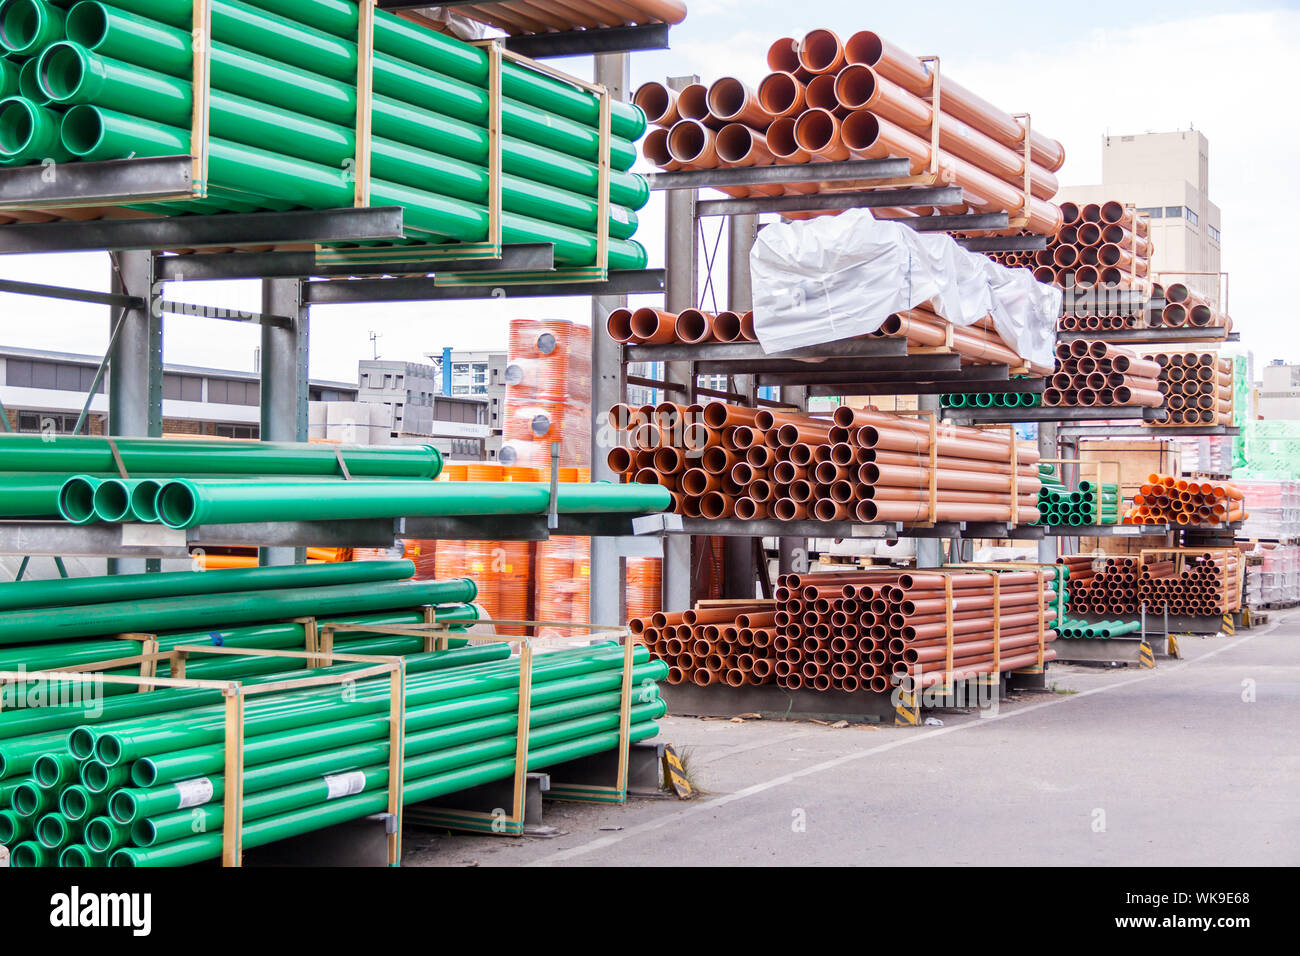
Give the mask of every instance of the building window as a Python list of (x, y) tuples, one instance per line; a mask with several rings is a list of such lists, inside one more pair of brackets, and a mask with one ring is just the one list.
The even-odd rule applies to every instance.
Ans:
[(250, 439), (257, 440), (260, 436), (260, 426), (253, 424), (216, 423), (214, 427), (214, 434), (218, 437), (234, 439)]
[(1221, 237), (1220, 231), (1215, 227), (1211, 226), (1207, 226), (1209, 233), (1211, 239), (1217, 243), (1220, 241)]
[(50, 432), (62, 434), (71, 434), (76, 426), (78, 416), (52, 413), (18, 411), (18, 431), (24, 433), (43, 433)]
[(1182, 214), (1183, 206), (1167, 206), (1165, 209), (1165, 214), (1167, 218), (1182, 218)]
[(1193, 226), (1199, 225), (1199, 215), (1189, 208), (1186, 208), (1186, 217)]
[(1149, 218), (1154, 219), (1163, 218), (1164, 212), (1163, 207), (1143, 207), (1138, 209), (1138, 212), (1146, 214)]

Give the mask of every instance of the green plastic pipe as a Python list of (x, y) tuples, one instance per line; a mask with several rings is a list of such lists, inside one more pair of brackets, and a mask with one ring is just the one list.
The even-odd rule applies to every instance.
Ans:
[[(255, 821), (243, 828), (242, 840), (244, 847), (253, 847), (386, 810), (387, 791), (378, 789)], [(110, 866), (175, 866), (191, 864), (220, 855), (223, 835), (217, 831), (150, 848), (122, 848), (110, 857)], [(459, 770), (408, 781), (404, 787), (405, 803), (413, 803), (496, 780), (509, 778), (514, 772), (515, 757), (510, 756), (463, 768)], [(614, 731), (587, 736), (538, 751), (529, 750), (527, 769), (535, 769), (610, 750), (618, 746), (618, 732)], [(658, 734), (657, 724), (650, 721), (632, 725), (628, 738), (634, 743)]]
[[(250, 737), (246, 740), (245, 760), (248, 767), (279, 761), (305, 754), (340, 748), (384, 736), (388, 732), (384, 717), (358, 720), (344, 720)], [(220, 746), (202, 746), (136, 759), (131, 767), (131, 783), (138, 788), (147, 788), (222, 771), (224, 764), (224, 749)], [(444, 725), (458, 719), (471, 719), (517, 710), (518, 690), (501, 690), (494, 692), (462, 697), (408, 709), (408, 732), (412, 733)], [(604, 671), (564, 679), (540, 681), (534, 684), (530, 700), (536, 708), (553, 702), (606, 692), (621, 686), (622, 667), (609, 667)], [(657, 661), (634, 666), (633, 676), (638, 685), (666, 677), (666, 666)]]
[(1, 809), (0, 814), (0, 845), (12, 846), (17, 843), (30, 838), (33, 834), (33, 822), (29, 816), (20, 815), (12, 809)]
[(37, 823), (36, 828), (37, 841), (48, 850), (56, 851), (80, 838), (83, 827), (70, 825), (59, 812), (51, 812), (42, 817)]
[[(240, 523), (267, 520), (289, 521), (318, 519), (323, 507), (335, 519), (463, 515), (524, 515), (545, 513), (549, 502), (549, 486), (538, 483), (367, 481), (338, 482), (326, 484), (268, 480), (255, 485), (183, 479), (168, 482), (158, 494), (157, 509), (162, 523), (178, 530), (204, 524)], [(661, 486), (644, 484), (562, 483), (557, 490), (557, 510), (562, 513), (638, 513), (663, 511), (671, 505), (671, 495)]]
[(79, 762), (68, 753), (48, 753), (37, 759), (32, 768), (33, 777), (38, 786), (45, 790), (57, 789), (78, 779)]
[(82, 823), (93, 817), (104, 813), (108, 802), (109, 795), (104, 793), (93, 794), (83, 785), (74, 784), (66, 787), (60, 793), (58, 805), (59, 811), (69, 823)]
[(52, 865), (56, 857), (34, 840), (28, 840), (11, 847), (10, 866), (26, 868), (43, 867)]
[(70, 844), (61, 851), (58, 861), (58, 865), (63, 868), (79, 868), (102, 867), (107, 866), (106, 857), (102, 854), (94, 851), (82, 844)]
[[(339, 476), (338, 451), (354, 477), (437, 478), (442, 466), (442, 456), (432, 445), (358, 446), (323, 446), (312, 443), (182, 440), (151, 438), (115, 438), (124, 467), (132, 475), (301, 475)], [(117, 474), (117, 466), (107, 439), (93, 436), (60, 436), (57, 442), (47, 442), (39, 435), (1, 434), (0, 439), (0, 471)]]
[(51, 102), (39, 83), (37, 75), (37, 62), (35, 58), (25, 62), (20, 69), (17, 94), (35, 104), (42, 107), (49, 106)]
[(37, 104), (22, 96), (11, 96), (0, 101), (0, 160), (9, 165), (22, 165), (30, 162), (49, 160), (60, 161), (70, 158), (59, 138), (60, 115), (52, 109)]
[(0, 57), (0, 99), (19, 93), (19, 78), (20, 68), (16, 66), (14, 62)]
[(100, 816), (94, 818), (87, 823), (84, 829), (84, 841), (92, 850), (102, 853), (110, 853), (114, 850), (125, 845), (129, 842), (129, 830), (115, 823), (110, 817)]
[[(79, 727), (68, 737), (69, 748), (75, 754), (85, 755), (85, 740), (92, 739), (95, 756), (111, 767), (142, 757), (172, 750), (217, 743), (224, 740), (224, 714), (220, 708), (211, 710), (211, 715), (184, 723), (173, 720), (137, 721), (124, 728), (116, 725)], [(365, 716), (388, 709), (386, 679), (382, 688), (372, 681), (356, 687), (351, 700), (341, 701), (335, 691), (326, 694), (298, 693), (284, 698), (260, 698), (246, 705), (245, 733), (251, 736), (272, 731), (304, 726), (322, 720), (323, 712), (334, 719)], [(469, 694), (475, 686), (502, 689), (518, 682), (517, 663), (503, 666), (498, 673), (487, 667), (484, 673), (447, 675), (423, 685), (408, 684), (405, 699), (408, 707)], [(622, 650), (614, 648), (610, 651), (583, 654), (576, 662), (591, 671), (622, 660)], [(567, 656), (555, 664), (543, 663), (534, 668), (534, 679), (541, 681), (568, 673), (564, 665), (571, 661)], [(644, 663), (649, 657), (638, 647), (633, 663)]]
[(129, 783), (129, 768), (121, 767), (109, 767), (95, 760), (83, 761), (81, 772), (82, 786), (96, 799), (102, 799), (105, 804), (112, 791)]
[(35, 783), (27, 780), (14, 789), (11, 800), (11, 808), (22, 817), (35, 818), (57, 807), (57, 793), (41, 788)]
[(138, 520), (146, 522), (154, 522), (158, 521), (154, 502), (161, 483), (158, 479), (144, 478), (142, 479), (132, 479), (130, 503), (131, 512)]
[(95, 489), (92, 498), (92, 507), (96, 520), (110, 522), (137, 521), (143, 520), (132, 511), (132, 500), (138, 480), (127, 480), (110, 478), (101, 480)]
[(59, 497), (64, 478), (45, 478), (27, 475), (1, 475), (0, 480), (0, 516), (7, 517), (51, 518), (60, 516)]
[(189, 77), (193, 64), (193, 49), (190, 30), (171, 26), (122, 9), (116, 4), (101, 3), (96, 0), (81, 0), (68, 10), (65, 30), (67, 39), (105, 57), (145, 66), (173, 76)]
[(61, 39), (64, 34), (65, 12), (44, 0), (6, 0), (0, 8), (0, 45), (11, 55), (24, 57), (33, 55), (49, 44)]
[[(306, 754), (295, 759), (248, 768), (244, 780), (245, 794), (260, 794), (323, 776), (373, 764), (385, 764), (389, 758), (386, 731), (384, 737), (349, 747)], [(147, 819), (175, 814), (194, 807), (222, 801), (224, 793), (224, 776), (216, 775), (147, 790), (130, 788), (117, 791), (110, 801), (109, 815), (117, 824), (128, 825)], [(513, 737), (517, 723), (517, 713), (508, 713), (454, 724), (419, 733), (408, 732), (404, 748), (404, 760), (409, 762), (414, 756), (504, 736)], [(562, 739), (567, 734), (587, 733), (585, 723), (576, 732), (571, 729), (579, 718), (611, 713), (616, 727), (620, 694), (616, 692), (565, 701), (553, 706), (535, 708), (530, 717), (530, 737), (535, 731), (537, 746)], [(633, 721), (652, 719), (649, 709), (665, 706), (657, 697), (633, 707)], [(166, 842), (174, 836), (151, 837), (150, 842)], [(252, 810), (254, 816), (265, 814)]]
[(171, 597), (97, 604), (89, 611), (78, 607), (0, 612), (0, 645), (142, 631), (147, 633), (212, 625), (223, 626), (310, 615), (325, 619), (335, 615), (474, 600), (477, 587), (466, 578), (449, 581), (382, 581), (374, 583), (226, 593), (207, 596), (199, 603), (188, 597)]
[(344, 562), (296, 566), (281, 566), (99, 576), (0, 583), (0, 611), (52, 607), (79, 606), (164, 597), (363, 583), (410, 579), (415, 573), (415, 563), (404, 559)]

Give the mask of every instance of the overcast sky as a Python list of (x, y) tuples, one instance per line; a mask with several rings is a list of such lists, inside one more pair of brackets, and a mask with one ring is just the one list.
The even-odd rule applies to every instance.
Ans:
[[(1209, 0), (1160, 0), (1144, 4), (1106, 0), (1066, 4), (1034, 2), (866, 5), (835, 0), (689, 0), (689, 18), (672, 30), (672, 50), (633, 55), (633, 83), (696, 72), (707, 82), (721, 74), (738, 75), (754, 85), (766, 71), (765, 52), (772, 39), (826, 26), (844, 35), (871, 28), (915, 55), (938, 54), (947, 73), (1008, 111), (1032, 113), (1034, 127), (1063, 141), (1069, 158), (1059, 175), (1063, 185), (1099, 182), (1102, 135), (1198, 128), (1210, 141), (1210, 196), (1222, 209), (1223, 267), (1231, 276), (1231, 313), (1258, 365), (1274, 357), (1300, 362), (1292, 296), (1280, 294), (1277, 277), (1291, 274), (1298, 256), (1293, 224), (1300, 220), (1300, 178), (1294, 173), (1300, 142), (1296, 111), (1295, 51), (1300, 47), (1300, 3), (1237, 2), (1235, 13), (1220, 14)], [(503, 347), (510, 317), (590, 318), (586, 299), (502, 300), (461, 303), (317, 307), (312, 311), (311, 376), (355, 382), (357, 359), (372, 356), (371, 330), (382, 358), (420, 361), (446, 346), (464, 348)], [(109, 335), (107, 309), (0, 293), (4, 345), (101, 353)], [(250, 370), (259, 338), (257, 329), (220, 321), (166, 317), (163, 352), (167, 362)], [(106, 290), (108, 258), (101, 254), (0, 257), (0, 277)], [(167, 293), (173, 298), (246, 309), (258, 308), (257, 283), (188, 283)], [(643, 213), (638, 238), (648, 247), (652, 267), (663, 265), (662, 214), (657, 198)], [(572, 72), (589, 76), (590, 60), (555, 61)]]

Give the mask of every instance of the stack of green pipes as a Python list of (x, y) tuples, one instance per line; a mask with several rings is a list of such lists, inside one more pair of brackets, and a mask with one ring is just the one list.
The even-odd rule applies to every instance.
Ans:
[[(0, 517), (59, 518), (78, 524), (94, 522), (161, 522), (178, 530), (202, 524), (383, 518), (411, 516), (538, 515), (549, 510), (550, 488), (545, 483), (433, 482), (443, 466), (440, 454), (432, 446), (338, 447), (311, 444), (154, 439), (115, 439), (116, 448), (129, 479), (112, 477), (116, 462), (108, 439), (70, 435), (49, 443), (37, 435), (4, 435), (0, 437)], [(660, 486), (563, 482), (557, 488), (556, 511), (567, 514), (661, 512), (671, 506), (671, 495)], [(339, 456), (346, 462), (353, 481), (339, 476)], [(178, 473), (197, 477), (175, 478)]]
[(1132, 633), (1137, 633), (1140, 629), (1140, 621), (1115, 620), (1092, 622), (1067, 618), (1058, 629), (1058, 637), (1065, 639), (1106, 639)]
[(1039, 524), (1053, 526), (1086, 526), (1102, 524), (1117, 524), (1119, 520), (1119, 485), (1081, 480), (1073, 491), (1066, 488), (1058, 478), (1055, 465), (1040, 464), (1039, 468), (1042, 484), (1038, 493)]
[[(203, 862), (222, 854), (224, 707), (189, 691), (161, 690), (108, 701), (99, 719), (89, 723), (80, 709), (54, 708), (0, 714), (0, 789), (6, 808), (0, 811), (0, 841), (9, 847), (14, 866), (175, 866)], [(250, 697), (245, 714), (243, 844), (246, 849), (386, 810), (388, 805), (389, 680), (359, 680), (345, 696), (334, 687)], [(513, 776), (516, 762), (519, 667), (504, 644), (407, 655), (403, 800), (415, 803)], [(541, 769), (618, 747), (624, 650), (614, 643), (538, 654), (532, 672), (527, 770)], [(666, 666), (638, 647), (634, 654), (630, 741), (652, 738), (665, 708), (655, 682), (666, 676)]]
[[(109, 635), (156, 635), (161, 652), (183, 644), (289, 650), (305, 650), (304, 617), (358, 624), (393, 625), (422, 623), (426, 606), (436, 606), (436, 618), (459, 628), (477, 621), (476, 586), (471, 580), (414, 581), (414, 563), (400, 560), (260, 568), (156, 573), (0, 583), (0, 670), (52, 670), (123, 658), (140, 653), (141, 643)], [(250, 675), (304, 664), (273, 658), (224, 655), (197, 659), (186, 670), (193, 677)], [(338, 649), (362, 653), (401, 654), (423, 649), (423, 640), (346, 631), (337, 634)], [(103, 687), (104, 694), (125, 693), (134, 688), (110, 684)], [(138, 665), (122, 672), (139, 673)]]
[(1020, 408), (1039, 407), (1042, 402), (1042, 394), (1033, 392), (1004, 392), (998, 393), (982, 392), (980, 393), (954, 393), (941, 395), (941, 403), (944, 407), (961, 408)]
[[(132, 207), (162, 214), (352, 207), (355, 195), (359, 13), (356, 0), (211, 0), (208, 198)], [(45, 0), (5, 0), (0, 6), (0, 93), (0, 162), (10, 165), (192, 154), (192, 0), (85, 0), (70, 6)], [(374, 30), (370, 205), (403, 207), (406, 239), (436, 243), (486, 241), (489, 233), (489, 57), (486, 51), (377, 9)], [(597, 258), (600, 100), (595, 94), (508, 61), (501, 66), (502, 242), (554, 244), (557, 266), (588, 266)], [(646, 250), (631, 238), (649, 192), (645, 179), (629, 172), (646, 116), (632, 104), (611, 103), (609, 268), (644, 269)]]

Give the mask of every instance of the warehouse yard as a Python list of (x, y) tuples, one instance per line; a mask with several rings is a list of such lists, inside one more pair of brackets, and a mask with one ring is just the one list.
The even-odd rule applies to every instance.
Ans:
[(1300, 864), (1300, 760), (1288, 732), (1300, 719), (1300, 611), (1232, 637), (1183, 639), (1184, 661), (1163, 662), (1153, 670), (1052, 665), (1048, 693), (1022, 693), (992, 717), (950, 712), (942, 714), (943, 726), (912, 729), (856, 724), (839, 729), (808, 722), (704, 720), (676, 717), (663, 720), (661, 736), (684, 754), (700, 792), (693, 802), (640, 798), (623, 807), (603, 809), (547, 802), (544, 822), (563, 831), (549, 840), (410, 834), (406, 865), (933, 865), (1256, 866)]

